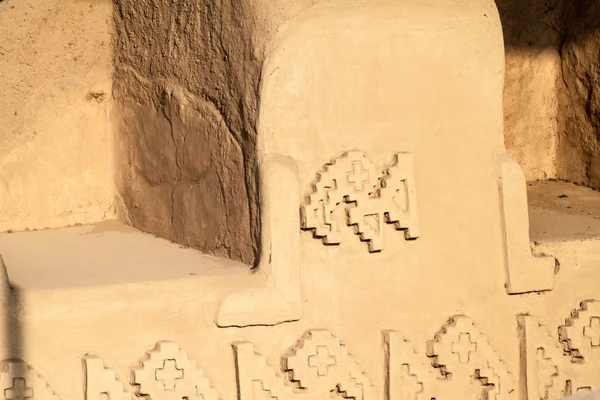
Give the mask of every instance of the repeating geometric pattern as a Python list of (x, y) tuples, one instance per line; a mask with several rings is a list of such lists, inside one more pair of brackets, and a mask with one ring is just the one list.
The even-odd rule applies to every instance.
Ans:
[[(156, 348), (148, 354), (142, 362), (142, 367), (134, 370), (134, 377), (132, 385), (136, 387), (136, 396), (146, 396), (153, 400), (219, 400), (218, 394), (204, 375), (203, 371), (197, 368), (195, 361), (189, 359), (186, 352), (180, 349), (177, 343), (164, 341), (158, 343)], [(86, 400), (101, 400), (105, 395), (111, 400), (131, 400), (133, 393), (125, 389), (122, 383), (117, 380), (114, 371), (106, 368), (100, 359), (93, 357), (86, 357), (84, 361), (86, 366)]]
[(186, 352), (180, 349), (176, 342), (158, 342), (157, 348), (149, 353), (147, 358), (142, 362), (144, 367), (134, 370), (134, 383), (139, 385), (139, 394), (150, 396), (152, 400), (219, 400), (218, 392), (211, 386), (209, 380), (204, 375), (203, 371), (197, 368), (195, 361), (189, 359)]
[(313, 191), (306, 196), (306, 201), (301, 205), (302, 228), (312, 230), (314, 236), (322, 239), (325, 244), (340, 244), (342, 240), (340, 218), (335, 212), (340, 209), (344, 212), (342, 225), (354, 226), (361, 239), (369, 243), (369, 252), (382, 251), (384, 247), (383, 226), (390, 223), (398, 230), (404, 230), (406, 239), (415, 239), (419, 237), (419, 227), (412, 153), (396, 153), (391, 164), (380, 170), (362, 151), (350, 151), (326, 164), (313, 183)]
[(563, 325), (554, 330), (558, 335), (553, 335), (551, 330), (540, 324), (536, 317), (528, 315), (519, 316), (522, 356), (525, 361), (523, 377), (526, 377), (527, 400), (541, 399), (546, 400), (559, 399), (576, 393), (600, 389), (600, 302), (593, 300), (584, 300), (572, 312)]
[(235, 344), (239, 393), (239, 400), (278, 399), (290, 399), (300, 397), (320, 398), (325, 399), (330, 397), (332, 392), (342, 397), (363, 400), (373, 398), (372, 387), (367, 377), (339, 339), (327, 331), (321, 330), (311, 330), (306, 333), (289, 352), (282, 357), (283, 370), (287, 375), (287, 380), (278, 374), (273, 367), (267, 364), (265, 357), (256, 351), (251, 343), (245, 342)]
[(384, 336), (387, 348), (388, 386), (389, 400), (471, 399), (476, 400), (486, 399), (507, 400), (517, 398), (512, 377), (501, 360), (485, 338), (479, 331), (468, 316), (455, 316), (450, 319), (427, 345), (425, 353), (417, 352), (414, 346), (397, 332), (386, 332)]

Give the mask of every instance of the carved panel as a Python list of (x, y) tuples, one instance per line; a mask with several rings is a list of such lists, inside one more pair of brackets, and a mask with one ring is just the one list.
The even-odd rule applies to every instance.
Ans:
[(37, 400), (59, 400), (59, 398), (45, 380), (40, 376), (24, 362), (19, 360), (13, 361), (3, 361), (1, 365), (0, 380), (0, 384), (2, 388), (5, 400), (22, 400), (35, 398)]
[(515, 399), (516, 395), (512, 378), (505, 366), (488, 342), (475, 326), (472, 320), (465, 316), (455, 316), (449, 320), (427, 345), (425, 352), (420, 352), (398, 332), (386, 332), (384, 336), (387, 348), (386, 357), (388, 373), (387, 387), (388, 400), (472, 399), (477, 400), (489, 399), (504, 400)]
[(345, 214), (345, 225), (354, 226), (362, 241), (367, 241), (371, 252), (380, 251), (384, 249), (383, 226), (390, 223), (398, 230), (404, 230), (406, 240), (419, 238), (419, 227), (415, 184), (414, 179), (412, 153), (395, 153), (392, 163), (383, 169), (378, 169), (362, 151), (350, 151), (327, 164), (319, 174), (313, 184), (313, 191), (306, 196), (306, 200), (301, 207), (302, 228), (312, 230), (315, 237), (321, 238), (325, 244), (340, 244), (342, 240), (339, 218), (336, 218), (335, 211), (342, 209)]
[(600, 389), (600, 302), (592, 300), (587, 300), (580, 303), (579, 307), (574, 310), (563, 325), (553, 331), (559, 334), (554, 336), (547, 327), (540, 324), (536, 317), (527, 315), (519, 316), (522, 357), (524, 361), (522, 377), (526, 380), (527, 394), (527, 399), (532, 400), (542, 399), (547, 400), (558, 399), (575, 393)]
[[(134, 379), (132, 385), (137, 386), (136, 396), (147, 396), (153, 400), (219, 400), (218, 394), (204, 375), (203, 371), (197, 368), (195, 361), (189, 359), (186, 352), (180, 349), (177, 343), (164, 341), (158, 343), (156, 348), (147, 354), (142, 363), (142, 367), (134, 370)], [(117, 380), (113, 371), (105, 368), (100, 359), (89, 357), (85, 359), (86, 371), (86, 400), (98, 400), (107, 396), (112, 400), (132, 400), (132, 394)]]
[(209, 380), (205, 377), (203, 371), (197, 368), (195, 361), (189, 359), (186, 352), (180, 349), (177, 343), (171, 342), (159, 342), (156, 349), (150, 352), (147, 358), (142, 362), (143, 367), (134, 371), (134, 383), (139, 385), (139, 394), (148, 395), (154, 400), (171, 400), (184, 398), (190, 400), (219, 400), (218, 392), (211, 386)]
[(248, 342), (235, 343), (239, 400), (255, 400), (290, 399), (294, 397), (303, 396), (309, 398), (329, 398), (332, 393), (337, 396), (359, 400), (373, 398), (371, 384), (354, 359), (348, 352), (346, 346), (337, 338), (327, 331), (319, 330), (311, 330), (306, 333), (287, 354), (282, 357), (283, 371), (286, 377), (281, 376), (273, 367), (267, 364), (265, 356), (257, 352), (252, 344)]

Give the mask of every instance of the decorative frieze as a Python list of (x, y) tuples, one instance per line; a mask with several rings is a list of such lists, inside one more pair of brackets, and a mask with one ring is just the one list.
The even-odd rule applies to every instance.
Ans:
[(385, 332), (387, 379), (387, 400), (399, 400), (490, 399), (503, 400), (516, 399), (516, 394), (511, 376), (497, 354), (476, 327), (471, 319), (465, 316), (455, 316), (449, 320), (427, 345), (424, 352), (418, 350), (398, 332)]
[(547, 400), (558, 399), (575, 393), (600, 389), (600, 302), (593, 300), (585, 300), (578, 306), (565, 321), (564, 325), (552, 329), (540, 324), (536, 316), (524, 315), (519, 316), (521, 348), (524, 371), (521, 375), (527, 389), (526, 400)]
[(291, 399), (299, 396), (312, 399), (319, 398), (328, 398), (333, 392), (344, 398), (352, 398), (356, 400), (373, 399), (372, 387), (367, 376), (363, 372), (353, 357), (349, 354), (346, 346), (337, 338), (327, 331), (321, 330), (311, 330), (306, 333), (287, 354), (282, 357), (283, 371), (277, 371), (271, 366), (267, 364), (265, 356), (257, 352), (252, 343), (244, 342), (234, 344), (236, 355), (237, 376), (239, 392), (239, 400), (250, 400)]
[[(136, 396), (147, 396), (153, 400), (220, 400), (217, 391), (213, 388), (201, 369), (197, 368), (196, 362), (189, 359), (186, 352), (180, 349), (177, 343), (164, 341), (158, 343), (156, 348), (147, 354), (146, 358), (142, 362), (142, 366), (134, 371), (133, 385), (137, 387)], [(112, 400), (131, 400), (133, 393), (125, 390), (123, 385), (117, 380), (113, 371), (104, 367), (100, 359), (89, 357), (85, 359), (86, 371), (86, 400), (100, 400), (104, 394)]]
[(180, 349), (176, 342), (158, 342), (156, 349), (150, 352), (143, 362), (143, 367), (134, 371), (134, 383), (139, 386), (138, 394), (150, 396), (154, 400), (178, 400), (184, 398), (190, 400), (219, 400), (218, 392), (211, 387), (209, 380), (205, 377), (203, 371), (197, 368), (195, 361), (189, 359), (186, 352)]
[(340, 244), (342, 240), (340, 220), (336, 210), (344, 213), (342, 225), (354, 226), (361, 239), (368, 242), (370, 252), (381, 251), (384, 247), (383, 226), (390, 223), (398, 230), (403, 230), (406, 239), (415, 239), (419, 237), (419, 228), (415, 182), (414, 178), (412, 153), (395, 153), (392, 163), (383, 168), (378, 168), (362, 151), (350, 151), (325, 165), (314, 181), (312, 193), (308, 194), (305, 201), (301, 206), (302, 228), (313, 231), (314, 236), (322, 239), (324, 244)]

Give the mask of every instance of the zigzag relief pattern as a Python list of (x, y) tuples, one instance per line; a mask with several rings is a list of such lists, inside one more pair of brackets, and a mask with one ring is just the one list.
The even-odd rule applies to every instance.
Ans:
[(465, 316), (455, 316), (450, 319), (427, 345), (425, 353), (419, 352), (398, 332), (384, 332), (388, 371), (388, 400), (442, 400), (446, 399), (503, 400), (516, 399), (516, 394), (512, 378), (505, 366), (496, 353), (476, 327), (471, 319)]
[[(384, 248), (383, 225), (392, 223), (396, 230), (404, 230), (406, 240), (419, 238), (419, 227), (412, 153), (395, 153), (392, 163), (383, 169), (377, 169), (373, 162), (361, 151), (350, 151), (325, 165), (313, 183), (313, 192), (306, 195), (306, 200), (301, 207), (301, 224), (303, 229), (312, 230), (315, 237), (322, 239), (324, 244), (340, 244), (342, 240), (340, 224), (354, 227), (361, 240), (368, 242), (370, 252), (380, 251)], [(336, 211), (341, 209), (345, 215), (336, 215)], [(345, 223), (340, 221), (340, 217), (345, 219)]]
[(564, 325), (558, 327), (554, 332), (558, 332), (558, 336), (552, 334), (552, 330), (541, 324), (535, 316), (523, 315), (519, 316), (520, 336), (522, 353), (521, 357), (525, 362), (525, 372), (527, 391), (527, 400), (547, 400), (558, 399), (580, 392), (600, 389), (600, 302), (593, 300), (584, 300), (571, 314), (565, 321)]
[(372, 387), (368, 379), (354, 359), (348, 352), (346, 346), (330, 333), (322, 330), (311, 330), (306, 333), (289, 352), (282, 357), (283, 372), (287, 375), (287, 379), (266, 363), (266, 358), (255, 350), (254, 346), (248, 342), (243, 342), (234, 344), (236, 355), (237, 375), (240, 400), (253, 400), (290, 399), (298, 397), (317, 398), (329, 398), (332, 392), (343, 398), (362, 400), (373, 398)]

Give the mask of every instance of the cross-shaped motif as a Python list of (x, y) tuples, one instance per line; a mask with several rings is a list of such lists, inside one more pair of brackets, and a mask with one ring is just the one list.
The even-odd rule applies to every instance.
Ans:
[(452, 353), (457, 354), (459, 358), (459, 363), (466, 363), (469, 361), (471, 353), (477, 351), (477, 344), (472, 342), (469, 333), (460, 333), (458, 342), (452, 343), (451, 348)]
[(164, 388), (166, 390), (174, 390), (176, 386), (178, 380), (183, 379), (184, 373), (183, 369), (178, 369), (177, 366), (176, 360), (172, 359), (165, 359), (163, 362), (163, 368), (155, 369), (155, 379), (163, 382)]
[(584, 336), (589, 338), (592, 347), (596, 347), (600, 346), (600, 317), (591, 317), (589, 321), (589, 326), (584, 326)]
[(6, 389), (5, 392), (5, 398), (8, 400), (24, 400), (33, 397), (33, 389), (26, 386), (26, 382), (24, 378), (13, 378), (13, 384), (12, 388)]
[(317, 354), (315, 355), (309, 356), (309, 367), (316, 367), (318, 376), (323, 376), (327, 375), (329, 367), (336, 364), (336, 360), (335, 356), (330, 356), (328, 348), (320, 345), (317, 349)]
[(362, 162), (358, 161), (353, 163), (352, 171), (347, 172), (347, 179), (349, 183), (353, 183), (356, 191), (362, 190), (364, 186), (364, 183), (368, 181), (369, 177), (368, 171), (363, 169)]

